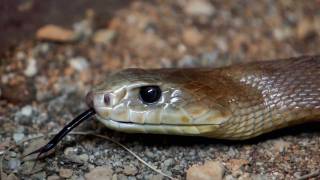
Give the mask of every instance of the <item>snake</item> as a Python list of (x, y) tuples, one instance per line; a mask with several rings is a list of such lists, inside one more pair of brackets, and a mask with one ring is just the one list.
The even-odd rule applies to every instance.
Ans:
[(279, 129), (320, 119), (320, 56), (302, 56), (292, 58), (253, 62), (245, 64), (240, 64), (218, 68), (178, 68), (156, 69), (127, 69), (109, 76), (99, 85), (87, 94), (86, 101), (89, 109), (80, 115), (64, 127), (49, 143), (29, 154), (39, 153), (39, 155), (52, 149), (66, 134), (83, 121), (95, 115), (99, 121), (111, 129), (128, 133), (141, 133), (164, 134), (207, 137), (211, 138), (233, 140), (246, 140)]

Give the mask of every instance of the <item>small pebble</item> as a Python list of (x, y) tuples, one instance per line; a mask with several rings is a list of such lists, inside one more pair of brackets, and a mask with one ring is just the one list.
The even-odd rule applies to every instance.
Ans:
[(12, 173), (6, 177), (6, 180), (19, 180), (19, 178), (13, 173)]
[(203, 36), (197, 29), (193, 28), (188, 28), (184, 30), (182, 36), (184, 41), (187, 45), (194, 46), (199, 45), (204, 38)]
[(20, 112), (22, 113), (20, 114), (28, 117), (32, 115), (33, 108), (31, 107), (33, 106), (27, 105), (23, 107)]
[(209, 161), (202, 165), (195, 165), (191, 167), (187, 170), (187, 180), (212, 180), (212, 177), (216, 177), (214, 179), (218, 180), (222, 180), (225, 171), (224, 167), (222, 163), (217, 161)]
[(16, 54), (16, 58), (19, 60), (22, 60), (26, 58), (26, 53), (22, 51), (18, 51)]
[(11, 170), (17, 170), (20, 165), (20, 160), (16, 159), (10, 159), (8, 162), (8, 168)]
[(254, 174), (250, 176), (252, 177), (251, 178), (254, 180), (267, 180), (271, 178), (269, 178), (265, 175), (261, 174)]
[(257, 179), (252, 179), (252, 176), (251, 178), (249, 173), (245, 173), (239, 177), (238, 180), (255, 180)]
[(88, 68), (89, 66), (89, 64), (87, 60), (83, 57), (76, 57), (69, 60), (69, 62), (70, 66), (76, 70), (80, 72)]
[(123, 174), (117, 174), (117, 180), (129, 180), (127, 176)]
[(224, 178), (224, 180), (238, 180), (235, 178), (231, 175), (226, 175)]
[(218, 60), (218, 55), (219, 55), (218, 53), (220, 52), (216, 51), (210, 51), (212, 52), (204, 53), (201, 55), (201, 66), (208, 67), (208, 66), (212, 66), (216, 67), (223, 66), (221, 65), (227, 62), (222, 62)]
[(148, 149), (145, 151), (145, 155), (150, 158), (154, 158), (154, 153)]
[(97, 44), (110, 44), (112, 40), (116, 37), (116, 32), (112, 30), (107, 30), (107, 29), (105, 30), (99, 30), (96, 32), (95, 33), (93, 37), (93, 41)]
[(163, 176), (158, 174), (159, 175), (152, 175), (150, 176), (150, 180), (163, 180), (164, 179)]
[(100, 180), (111, 179), (113, 174), (113, 170), (109, 167), (103, 167), (99, 166), (101, 167), (97, 167), (91, 170), (90, 171), (90, 172), (85, 174), (85, 178), (88, 180)]
[(41, 180), (47, 179), (46, 178), (46, 172), (42, 171), (43, 172), (39, 172), (35, 174), (33, 174), (30, 178), (30, 179)]
[(28, 62), (26, 69), (25, 68), (24, 73), (27, 77), (31, 77), (35, 75), (38, 71), (36, 61), (34, 58), (30, 58), (29, 57)]
[(290, 143), (285, 141), (281, 139), (280, 140), (276, 140), (273, 145), (273, 149), (278, 153), (281, 153), (285, 151), (290, 147)]
[(228, 165), (229, 165), (228, 168), (229, 169), (233, 170), (231, 171), (236, 171), (238, 170), (245, 165), (249, 164), (249, 162), (247, 160), (243, 159), (230, 159)]
[(174, 165), (175, 161), (173, 158), (170, 158), (166, 160), (163, 162), (164, 167), (167, 169), (168, 169), (172, 166)]
[(53, 25), (48, 25), (41, 27), (36, 33), (36, 38), (40, 40), (44, 40), (60, 42), (71, 42), (75, 40), (75, 35), (73, 31), (68, 29), (63, 28), (59, 26)]
[(80, 156), (79, 154), (79, 159), (84, 162), (87, 162), (89, 160), (89, 156), (86, 154), (81, 154)]
[(13, 158), (17, 157), (17, 153), (12, 151), (11, 153), (10, 151), (10, 157)]
[(61, 178), (60, 177), (56, 175), (51, 175), (53, 176), (49, 176), (48, 175), (47, 180), (60, 180)]
[(17, 143), (23, 139), (24, 138), (24, 134), (22, 133), (14, 133), (13, 136), (14, 141)]
[(124, 173), (126, 175), (132, 175), (133, 176), (137, 174), (138, 172), (137, 168), (134, 166), (124, 166), (123, 174)]
[(67, 156), (75, 154), (75, 152), (74, 148), (70, 147), (67, 147), (66, 149), (65, 147), (64, 154), (65, 155)]
[(190, 68), (199, 66), (199, 62), (195, 57), (188, 55), (184, 56), (180, 61), (179, 59), (178, 66), (178, 67), (183, 68)]
[(187, 14), (195, 16), (199, 16), (203, 15), (206, 16), (210, 16), (214, 14), (215, 9), (209, 1), (205, 0), (191, 0), (190, 2), (189, 0), (185, 7), (185, 9), (184, 9)]
[(59, 170), (59, 176), (64, 178), (68, 178), (72, 176), (73, 172), (71, 169), (67, 169), (63, 168)]
[(90, 19), (85, 19), (83, 20), (82, 20), (78, 22), (76, 22), (73, 26), (75, 34), (75, 39), (78, 40), (82, 40), (90, 38), (92, 35), (93, 30), (92, 29), (92, 24)]

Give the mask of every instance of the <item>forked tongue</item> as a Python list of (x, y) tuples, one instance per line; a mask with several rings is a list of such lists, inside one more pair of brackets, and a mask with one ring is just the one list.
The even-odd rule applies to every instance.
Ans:
[(81, 114), (79, 115), (65, 126), (64, 125), (63, 129), (58, 132), (47, 144), (32, 152), (28, 154), (23, 156), (22, 158), (24, 158), (30, 155), (38, 153), (35, 164), (34, 165), (32, 169), (36, 166), (36, 163), (41, 155), (49, 151), (55, 147), (56, 147), (59, 142), (73, 129), (83, 122), (83, 121), (88, 119), (94, 115), (95, 113), (95, 111), (92, 107)]

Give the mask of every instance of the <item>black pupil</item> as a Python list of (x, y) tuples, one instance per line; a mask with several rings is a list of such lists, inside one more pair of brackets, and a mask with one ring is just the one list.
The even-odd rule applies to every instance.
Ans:
[(156, 102), (160, 99), (161, 95), (161, 89), (157, 86), (144, 86), (140, 88), (140, 97), (144, 103), (152, 103)]

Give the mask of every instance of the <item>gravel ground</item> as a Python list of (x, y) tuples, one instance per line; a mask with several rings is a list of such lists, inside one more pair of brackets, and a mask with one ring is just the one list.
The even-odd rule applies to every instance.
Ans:
[[(0, 123), (0, 155), (4, 157), (2, 179), (96, 179), (102, 177), (112, 179), (167, 179), (140, 162), (124, 149), (107, 140), (92, 136), (70, 135), (48, 156), (40, 160), (32, 173), (33, 160), (22, 162), (21, 155), (34, 149), (49, 140), (41, 138), (22, 143), (21, 140), (57, 131), (78, 114), (85, 110), (84, 96), (92, 87), (102, 82), (109, 73), (129, 67), (157, 68), (164, 67), (192, 67), (207, 66), (218, 67), (235, 63), (288, 57), (320, 53), (320, 1), (308, 1), (269, 0), (261, 1), (224, 1), (212, 2), (204, 0), (198, 1), (193, 0), (165, 1), (133, 1), (111, 13), (105, 18), (94, 8), (87, 8), (84, 14), (77, 14), (78, 19), (66, 25), (52, 22), (46, 22), (32, 32), (32, 38), (24, 38), (12, 48), (3, 50), (0, 61)], [(151, 165), (169, 175), (178, 179), (184, 179), (198, 173), (205, 167), (211, 167), (213, 173), (218, 174), (216, 179), (296, 179), (307, 174), (319, 171), (320, 157), (320, 124), (310, 124), (286, 129), (245, 142), (224, 141), (202, 138), (157, 135), (127, 134), (111, 131), (93, 119), (78, 127), (76, 131), (92, 131), (98, 134), (106, 135), (123, 144)], [(19, 5), (19, 11), (32, 11), (39, 1)], [(10, 145), (13, 149), (4, 155)], [(192, 166), (206, 163), (204, 166)], [(314, 179), (320, 179), (319, 173)]]

